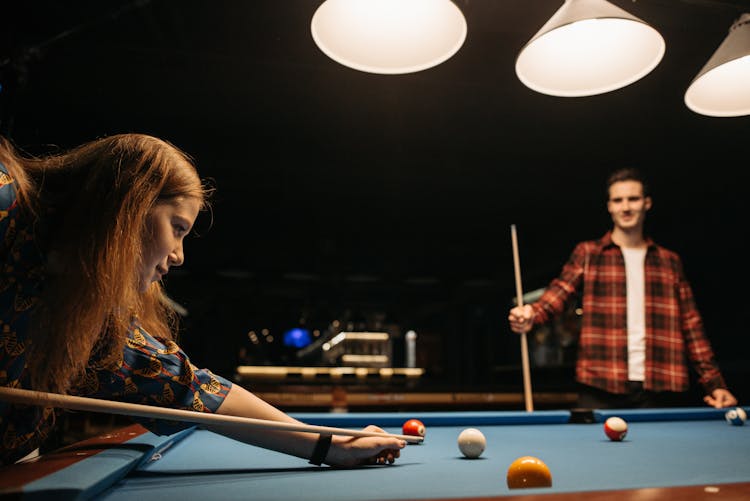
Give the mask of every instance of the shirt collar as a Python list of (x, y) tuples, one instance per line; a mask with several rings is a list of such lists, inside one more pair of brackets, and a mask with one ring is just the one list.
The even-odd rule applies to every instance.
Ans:
[[(600, 245), (601, 243), (602, 248), (617, 247), (617, 244), (614, 243), (612, 239), (612, 230), (608, 230), (600, 240)], [(645, 236), (644, 238), (648, 249), (655, 247), (655, 243), (651, 237)]]

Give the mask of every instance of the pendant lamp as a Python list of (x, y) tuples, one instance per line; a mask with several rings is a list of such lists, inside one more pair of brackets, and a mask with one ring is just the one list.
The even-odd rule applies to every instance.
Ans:
[(642, 78), (655, 68), (661, 60), (665, 51), (665, 42), (661, 35), (653, 28), (640, 19), (605, 0), (567, 0), (560, 8), (520, 51), (516, 61), (516, 74), (523, 84), (535, 91), (553, 96), (572, 97), (596, 95), (622, 88)]
[(361, 71), (382, 74), (399, 74), (416, 72), (433, 67), (447, 60), (459, 50), (466, 38), (467, 24), (461, 11), (451, 0), (327, 0), (318, 7), (311, 20), (311, 32), (313, 39), (322, 52), (342, 65)]
[(726, 38), (694, 79), (687, 90), (684, 99), (687, 107), (699, 114), (718, 117), (732, 117), (750, 114), (750, 14), (745, 13), (732, 25)]

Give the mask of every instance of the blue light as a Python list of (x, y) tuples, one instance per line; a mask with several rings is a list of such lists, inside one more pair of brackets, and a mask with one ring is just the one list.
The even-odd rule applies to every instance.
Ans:
[(296, 348), (303, 348), (311, 344), (312, 340), (309, 330), (300, 328), (294, 328), (287, 331), (283, 334), (283, 341), (284, 345)]

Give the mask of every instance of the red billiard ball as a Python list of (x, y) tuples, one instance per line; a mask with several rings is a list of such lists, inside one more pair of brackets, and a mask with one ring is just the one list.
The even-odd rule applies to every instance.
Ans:
[(605, 421), (604, 426), (604, 430), (606, 435), (613, 441), (620, 441), (624, 439), (627, 433), (628, 426), (626, 422), (622, 418), (618, 417), (610, 417)]
[(416, 419), (409, 419), (403, 424), (402, 429), (404, 435), (418, 436), (425, 437), (426, 429), (424, 425), (420, 420)]

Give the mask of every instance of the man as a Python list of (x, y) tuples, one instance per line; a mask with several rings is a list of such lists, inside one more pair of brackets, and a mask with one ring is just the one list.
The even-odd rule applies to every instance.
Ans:
[(704, 400), (708, 405), (719, 408), (737, 405), (737, 400), (729, 391), (716, 363), (679, 256), (675, 253), (656, 244), (644, 234), (645, 216), (653, 204), (645, 182), (636, 169), (620, 169), (608, 178), (608, 208), (614, 227), (598, 240), (582, 242), (577, 245), (558, 278), (553, 280), (537, 302), (510, 309), (510, 328), (517, 333), (524, 333), (562, 313), (567, 303), (582, 291), (583, 313), (576, 366), (576, 379), (580, 384), (578, 406), (585, 408), (668, 407), (680, 402), (689, 388), (688, 359), (693, 366), (706, 393)]

